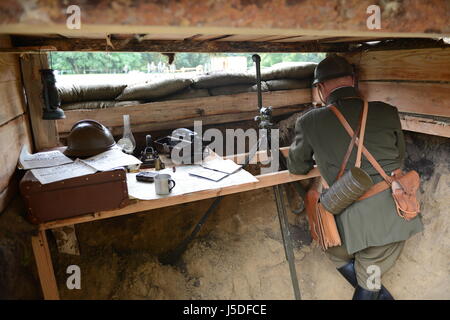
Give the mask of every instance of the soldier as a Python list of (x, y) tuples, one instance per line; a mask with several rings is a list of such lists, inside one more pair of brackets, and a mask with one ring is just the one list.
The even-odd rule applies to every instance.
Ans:
[[(343, 245), (327, 249), (326, 254), (334, 263), (337, 269), (355, 289), (353, 300), (389, 300), (394, 298), (384, 286), (374, 288), (372, 280), (373, 266), (380, 271), (380, 276), (391, 268), (399, 257), (406, 240), (424, 228), (419, 215), (410, 221), (403, 220), (397, 213), (395, 204), (389, 189), (366, 199), (356, 202), (334, 217)], [(289, 171), (294, 174), (305, 174), (312, 169), (315, 161), (325, 181), (330, 185), (335, 181), (344, 156), (350, 141), (350, 137), (337, 118), (328, 107), (312, 109), (297, 120), (295, 128), (295, 139), (290, 148), (288, 160)], [(359, 121), (359, 116), (363, 107), (363, 101), (358, 92), (352, 66), (342, 57), (331, 55), (319, 63), (315, 70), (313, 83), (321, 100), (326, 105), (335, 105), (355, 131)], [(388, 174), (402, 166), (405, 155), (405, 143), (397, 108), (383, 102), (375, 101), (369, 104), (364, 144)], [(375, 184), (383, 179), (364, 157), (361, 166), (371, 177)], [(355, 166), (356, 148), (353, 149), (345, 171)]]

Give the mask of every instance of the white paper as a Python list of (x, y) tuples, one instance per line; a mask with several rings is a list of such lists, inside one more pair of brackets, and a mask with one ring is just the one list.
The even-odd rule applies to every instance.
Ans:
[(67, 179), (86, 175), (95, 173), (97, 170), (84, 163), (78, 159), (71, 163), (47, 168), (33, 169), (31, 171), (36, 178), (43, 184), (46, 184)]
[(201, 167), (200, 165), (198, 168), (196, 168), (189, 172), (189, 174), (195, 176), (210, 180), (217, 181), (216, 182), (222, 179), (228, 175), (227, 173), (222, 172)]
[(219, 158), (211, 160), (205, 161), (200, 165), (205, 168), (222, 172), (229, 174), (231, 174), (235, 172), (241, 168), (242, 166), (237, 164), (233, 161), (230, 159), (224, 160)]
[(90, 158), (81, 160), (81, 161), (99, 171), (106, 171), (118, 167), (141, 164), (142, 162), (134, 156), (123, 153), (120, 149), (115, 148), (99, 154)]
[(43, 152), (32, 154), (29, 153), (27, 146), (23, 145), (20, 153), (18, 166), (22, 169), (27, 169), (44, 168), (56, 166), (66, 164), (74, 162), (58, 150)]
[(164, 169), (158, 172), (160, 173), (169, 174), (176, 184), (172, 191), (169, 195), (156, 195), (154, 183), (136, 182), (136, 173), (127, 173), (127, 182), (129, 197), (142, 200), (149, 200), (163, 198), (190, 193), (206, 190), (212, 190), (229, 186), (242, 184), (259, 181), (254, 176), (245, 170), (242, 169), (235, 173), (226, 177), (218, 182), (190, 175), (193, 170), (197, 170), (201, 166), (197, 165), (188, 165), (176, 167), (176, 172), (174, 173), (171, 168)]

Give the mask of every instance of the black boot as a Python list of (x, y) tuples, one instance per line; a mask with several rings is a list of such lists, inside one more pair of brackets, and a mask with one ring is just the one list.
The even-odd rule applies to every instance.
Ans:
[(352, 300), (378, 300), (379, 298), (380, 290), (376, 291), (370, 291), (363, 288), (358, 285), (357, 284)]
[[(354, 267), (354, 260), (351, 260), (350, 262), (343, 266), (337, 269), (346, 280), (355, 288), (356, 288), (358, 284), (357, 283), (356, 273)], [(393, 296), (390, 293), (384, 286), (381, 286), (381, 290), (380, 290), (378, 299), (381, 300), (394, 300)]]
[(354, 288), (357, 286), (357, 282), (356, 273), (354, 267), (354, 260), (351, 260), (350, 262), (343, 266), (337, 269), (341, 274)]
[(388, 290), (382, 285), (380, 291), (379, 295), (378, 300), (395, 300)]

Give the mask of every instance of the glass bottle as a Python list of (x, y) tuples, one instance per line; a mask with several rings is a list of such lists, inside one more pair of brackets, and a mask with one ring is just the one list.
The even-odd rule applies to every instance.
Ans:
[(136, 143), (133, 135), (131, 129), (130, 123), (130, 119), (129, 115), (123, 115), (124, 127), (123, 132), (123, 136), (117, 143), (119, 147), (121, 147), (124, 152), (128, 154), (132, 154), (136, 146)]

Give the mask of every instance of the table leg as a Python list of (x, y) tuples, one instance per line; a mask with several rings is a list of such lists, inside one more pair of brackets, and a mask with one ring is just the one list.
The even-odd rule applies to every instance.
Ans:
[(46, 235), (45, 230), (40, 230), (37, 236), (32, 236), (32, 246), (36, 262), (39, 277), (45, 301), (46, 300), (59, 300), (59, 294), (55, 276), (52, 264), (51, 257)]
[(288, 220), (286, 214), (284, 202), (284, 195), (281, 189), (281, 185), (276, 185), (273, 187), (276, 203), (280, 226), (286, 258), (289, 266), (290, 273), (294, 294), (295, 300), (301, 300), (301, 296), (297, 274), (295, 264), (295, 259), (292, 242), (289, 229), (289, 225)]

